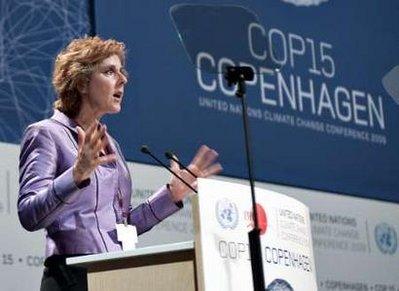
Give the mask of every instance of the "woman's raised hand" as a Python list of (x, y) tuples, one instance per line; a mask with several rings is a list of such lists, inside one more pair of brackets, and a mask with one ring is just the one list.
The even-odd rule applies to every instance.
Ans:
[[(220, 163), (216, 163), (218, 153), (214, 150), (205, 145), (202, 145), (197, 152), (190, 164), (187, 168), (192, 172), (198, 177), (203, 178), (216, 174), (222, 171), (222, 167)], [(185, 198), (190, 191), (188, 187), (177, 178), (173, 174), (170, 179), (169, 186), (171, 193), (173, 202), (178, 202)], [(174, 172), (195, 189), (197, 188), (197, 179), (187, 171), (183, 169), (180, 169), (179, 165), (175, 161), (171, 160), (171, 168)]]
[[(85, 132), (81, 127), (77, 126), (78, 136), (78, 155), (73, 168), (73, 175), (75, 183), (78, 185), (85, 180), (89, 178), (91, 174), (98, 165), (107, 164), (116, 160), (116, 156), (114, 153), (110, 154), (106, 154), (106, 149), (109, 143), (106, 133), (106, 125), (101, 125), (98, 121), (94, 121)], [(104, 155), (100, 155), (102, 151)]]

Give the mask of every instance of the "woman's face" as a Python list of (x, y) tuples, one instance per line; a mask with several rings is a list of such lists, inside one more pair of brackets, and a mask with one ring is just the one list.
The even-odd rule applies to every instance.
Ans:
[(113, 55), (103, 60), (98, 66), (98, 69), (91, 75), (87, 93), (83, 98), (83, 102), (87, 104), (95, 115), (99, 117), (107, 113), (117, 113), (121, 110), (121, 106), (124, 90), (124, 86), (127, 82), (127, 79), (124, 73), (124, 69), (118, 56), (117, 55)]

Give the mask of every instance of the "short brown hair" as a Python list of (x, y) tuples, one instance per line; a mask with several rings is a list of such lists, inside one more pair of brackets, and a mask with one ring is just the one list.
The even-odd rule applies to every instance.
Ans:
[(55, 60), (52, 82), (57, 94), (57, 99), (54, 103), (54, 108), (61, 111), (71, 118), (75, 117), (80, 112), (81, 98), (78, 88), (79, 82), (84, 81), (88, 82), (97, 65), (105, 59), (112, 55), (117, 55), (120, 59), (123, 66), (125, 62), (125, 44), (112, 39), (104, 40), (96, 36), (94, 37), (86, 37), (72, 40), (57, 56)]

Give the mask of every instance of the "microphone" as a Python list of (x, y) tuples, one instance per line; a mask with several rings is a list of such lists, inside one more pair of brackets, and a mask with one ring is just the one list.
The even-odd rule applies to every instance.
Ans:
[(141, 149), (141, 152), (148, 155), (152, 158), (160, 165), (166, 169), (172, 174), (176, 177), (182, 182), (189, 188), (196, 193), (199, 193), (194, 188), (179, 176), (166, 165), (155, 156), (152, 153), (147, 145), (142, 145), (140, 151)]
[(195, 174), (189, 169), (185, 166), (177, 159), (175, 157), (174, 153), (170, 151), (166, 151), (165, 154), (166, 158), (167, 158), (174, 161), (182, 168), (192, 175), (193, 177), (197, 178), (197, 175)]
[(224, 73), (224, 76), (228, 82), (229, 87), (233, 85), (233, 84), (237, 84), (238, 81), (242, 79), (242, 80), (247, 81), (252, 81), (254, 78), (254, 71), (251, 67), (247, 66), (227, 66)]

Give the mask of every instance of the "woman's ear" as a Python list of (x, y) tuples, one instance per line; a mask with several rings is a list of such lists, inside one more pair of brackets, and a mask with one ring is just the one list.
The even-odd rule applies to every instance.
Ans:
[(78, 80), (77, 85), (77, 89), (82, 96), (87, 94), (88, 93), (89, 83), (89, 79), (85, 78), (81, 78), (83, 79)]

